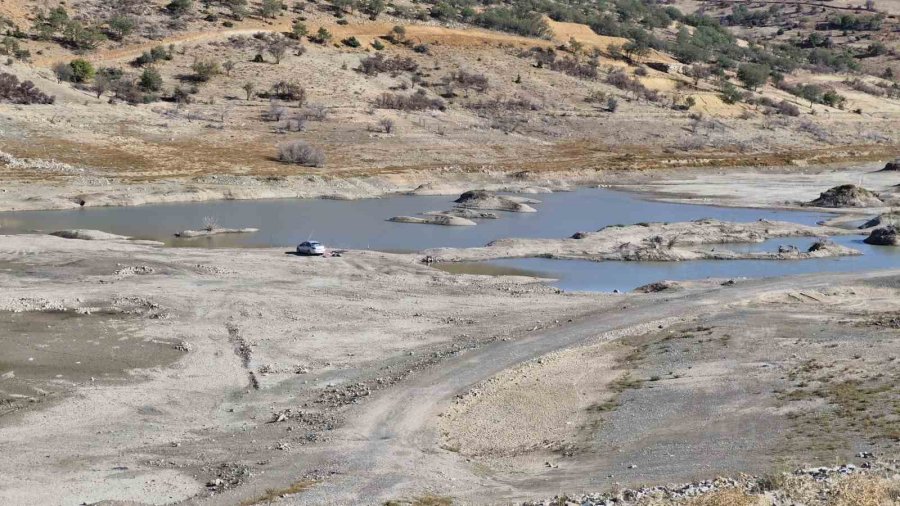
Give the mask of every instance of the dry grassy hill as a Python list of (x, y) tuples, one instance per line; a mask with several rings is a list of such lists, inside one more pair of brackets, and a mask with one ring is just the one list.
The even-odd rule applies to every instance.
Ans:
[[(807, 101), (769, 83), (731, 104), (723, 101), (723, 82), (742, 87), (733, 70), (721, 78), (688, 76), (689, 68), (664, 51), (653, 50), (622, 56), (629, 38), (600, 35), (584, 24), (543, 19), (549, 31), (545, 37), (528, 37), (451, 22), (415, 21), (384, 13), (375, 20), (357, 10), (336, 14), (327, 5), (298, 2), (268, 18), (252, 14), (235, 21), (219, 6), (173, 18), (161, 2), (137, 2), (133, 11), (146, 13), (122, 41), (103, 40), (92, 50), (74, 48), (56, 36), (44, 41), (32, 35), (18, 39), (31, 56), (2, 68), (57, 98), (54, 105), (16, 105), (0, 118), (3, 149), (17, 156), (47, 158), (103, 170), (103, 176), (136, 180), (211, 174), (353, 174), (454, 166), (466, 168), (495, 167), (508, 170), (549, 170), (719, 165), (762, 165), (888, 157), (896, 153), (900, 122), (900, 99), (870, 93), (891, 82), (871, 75), (797, 71), (785, 76), (785, 84), (818, 84), (846, 98), (839, 108)], [(141, 95), (147, 103), (129, 103), (110, 88), (97, 90), (93, 84), (60, 82), (53, 69), (77, 58), (88, 60), (95, 69), (121, 69), (125, 81), (138, 82), (147, 67), (157, 70), (162, 81), (158, 91)], [(302, 167), (278, 161), (277, 145), (301, 139), (324, 151), (325, 163), (319, 167)], [(36, 25), (55, 3), (4, 0), (0, 14), (21, 27)], [(84, 0), (66, 3), (70, 19), (106, 19), (113, 14), (110, 2)], [(300, 20), (313, 36), (322, 27), (333, 36), (324, 43), (284, 38)], [(364, 73), (360, 62), (377, 54), (389, 63), (407, 61), (406, 68)], [(156, 47), (167, 57), (140, 67), (134, 59)], [(196, 77), (196, 62), (209, 62), (221, 70), (203, 81)], [(386, 104), (385, 99), (414, 99), (416, 92), (428, 100), (424, 105)], [(277, 83), (292, 84), (304, 99), (272, 92)], [(35, 178), (35, 174), (7, 169), (3, 178)], [(284, 55), (277, 64), (271, 45), (283, 44)], [(678, 23), (655, 33), (672, 36), (678, 32)], [(404, 26), (403, 37), (390, 37), (393, 26)]]

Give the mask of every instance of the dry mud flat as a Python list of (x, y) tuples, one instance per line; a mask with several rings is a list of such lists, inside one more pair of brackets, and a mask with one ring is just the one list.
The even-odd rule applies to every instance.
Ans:
[[(890, 457), (897, 424), (896, 359), (900, 274), (832, 275), (779, 280), (691, 284), (653, 294), (566, 294), (523, 278), (456, 277), (421, 265), (417, 256), (352, 251), (339, 258), (300, 258), (278, 250), (202, 250), (158, 248), (117, 239), (87, 241), (49, 236), (0, 237), (0, 311), (10, 354), (0, 373), (0, 391), (21, 397), (0, 420), (1, 475), (0, 502), (15, 504), (66, 504), (114, 499), (156, 504), (184, 500), (212, 504), (253, 503), (284, 495), (284, 504), (371, 503), (436, 495), (479, 503), (549, 497), (561, 491), (600, 490), (619, 484), (667, 482), (746, 471), (765, 472), (782, 464), (850, 460), (859, 450)], [(89, 347), (96, 364), (78, 360)]]

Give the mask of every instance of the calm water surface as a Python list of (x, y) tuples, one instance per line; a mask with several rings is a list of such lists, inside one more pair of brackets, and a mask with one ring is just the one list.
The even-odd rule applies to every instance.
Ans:
[[(482, 246), (495, 239), (510, 237), (533, 238), (563, 238), (577, 231), (594, 231), (609, 225), (648, 222), (672, 222), (711, 218), (728, 221), (780, 220), (812, 225), (829, 217), (825, 213), (719, 207), (646, 201), (638, 195), (602, 189), (582, 189), (571, 192), (529, 195), (544, 202), (536, 205), (538, 213), (499, 213), (500, 220), (480, 220), (477, 227), (447, 227), (387, 222), (387, 218), (453, 208), (452, 196), (393, 197), (352, 201), (293, 199), (250, 201), (223, 201), (52, 211), (0, 212), (0, 231), (5, 234), (80, 228), (96, 229), (138, 238), (158, 240), (175, 247), (292, 247), (303, 240), (316, 239), (332, 248), (373, 249), (388, 251), (414, 251), (428, 248)], [(863, 257), (793, 261), (734, 260), (730, 261), (650, 262), (600, 262), (536, 259), (511, 259), (443, 266), (448, 271), (498, 275), (527, 274), (557, 279), (551, 283), (567, 290), (609, 291), (630, 289), (662, 279), (681, 280), (714, 277), (760, 277), (819, 272), (841, 272), (900, 267), (900, 251), (896, 248), (868, 246), (862, 243), (862, 236), (835, 238), (840, 243), (864, 251)], [(219, 225), (228, 228), (259, 227), (258, 233), (225, 235), (194, 239), (174, 239), (173, 234), (181, 230), (202, 228), (206, 217), (213, 217)], [(813, 240), (806, 238), (783, 238), (759, 244), (710, 246), (739, 251), (776, 251), (779, 245), (793, 244), (805, 250)]]
[[(527, 196), (544, 201), (536, 206), (538, 213), (502, 213), (498, 220), (480, 220), (477, 227), (447, 227), (387, 222), (391, 217), (452, 208), (454, 196), (395, 197), (349, 201), (314, 199), (285, 199), (254, 201), (223, 201), (67, 210), (0, 213), (0, 229), (5, 233), (23, 233), (35, 230), (50, 231), (75, 228), (88, 228), (145, 239), (161, 240), (172, 246), (203, 247), (254, 247), (293, 246), (304, 240), (316, 239), (333, 248), (372, 249), (391, 251), (412, 251), (435, 247), (465, 247), (482, 246), (495, 239), (508, 237), (543, 238), (567, 237), (578, 231), (593, 231), (608, 225), (658, 221), (671, 222), (708, 218), (744, 222), (762, 219), (791, 221), (811, 225), (827, 217), (820, 213), (718, 207), (652, 202), (631, 194), (601, 189), (582, 189), (577, 191)], [(259, 232), (251, 234), (223, 235), (187, 240), (174, 238), (173, 234), (182, 230), (202, 228), (204, 217), (214, 217), (220, 226), (230, 228), (259, 227)]]

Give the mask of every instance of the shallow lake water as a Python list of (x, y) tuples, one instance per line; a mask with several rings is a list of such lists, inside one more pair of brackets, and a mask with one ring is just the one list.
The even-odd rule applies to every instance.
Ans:
[[(594, 188), (549, 194), (527, 195), (543, 202), (535, 205), (538, 213), (500, 213), (500, 220), (480, 220), (476, 227), (451, 227), (387, 222), (392, 217), (453, 208), (452, 196), (395, 197), (349, 201), (318, 199), (286, 199), (249, 201), (217, 201), (193, 203), (149, 205), (134, 207), (88, 208), (60, 211), (33, 211), (0, 213), (0, 233), (23, 233), (35, 230), (50, 231), (77, 228), (87, 228), (140, 238), (164, 241), (171, 246), (202, 247), (291, 247), (304, 240), (316, 239), (333, 248), (370, 249), (389, 251), (413, 251), (436, 247), (465, 247), (482, 246), (498, 238), (523, 237), (563, 238), (579, 231), (593, 231), (608, 225), (658, 221), (671, 222), (710, 218), (742, 222), (764, 219), (792, 221), (812, 225), (826, 217), (823, 213), (718, 207), (652, 202), (633, 194)], [(174, 233), (187, 229), (202, 229), (205, 216), (214, 218), (220, 226), (228, 228), (259, 227), (259, 232), (248, 234), (232, 234), (192, 239), (175, 239)]]
[[(813, 226), (830, 215), (814, 212), (718, 207), (648, 201), (639, 195), (596, 188), (549, 194), (526, 195), (542, 201), (536, 213), (499, 213), (499, 220), (480, 220), (476, 227), (451, 227), (387, 222), (390, 217), (451, 209), (454, 196), (402, 196), (351, 201), (319, 199), (285, 199), (246, 201), (224, 201), (51, 211), (0, 212), (0, 233), (23, 233), (78, 228), (96, 229), (138, 238), (158, 240), (175, 247), (292, 247), (307, 239), (319, 240), (331, 248), (368, 249), (387, 251), (413, 251), (438, 247), (478, 247), (500, 238), (564, 238), (578, 231), (594, 231), (609, 225), (649, 222), (673, 222), (712, 218), (726, 221), (747, 222), (761, 219), (789, 221)], [(900, 267), (900, 249), (865, 245), (861, 236), (835, 238), (836, 242), (861, 250), (865, 256), (830, 259), (777, 261), (759, 260), (664, 262), (600, 262), (540, 259), (510, 259), (440, 266), (450, 272), (502, 275), (534, 275), (557, 279), (551, 283), (563, 289), (600, 291), (627, 290), (659, 280), (777, 276), (802, 273), (848, 271)], [(206, 217), (212, 217), (221, 227), (234, 228), (253, 227), (261, 230), (250, 234), (232, 234), (193, 239), (178, 239), (172, 235), (181, 230), (202, 228)], [(805, 251), (813, 240), (808, 238), (781, 238), (758, 244), (713, 245), (709, 247), (749, 252), (777, 250), (779, 245), (794, 245)]]

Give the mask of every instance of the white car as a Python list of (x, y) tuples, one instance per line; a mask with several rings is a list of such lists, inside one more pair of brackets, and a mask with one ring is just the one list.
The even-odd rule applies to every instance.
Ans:
[(326, 251), (325, 247), (320, 243), (316, 241), (304, 241), (297, 246), (296, 250), (298, 255), (324, 255)]

